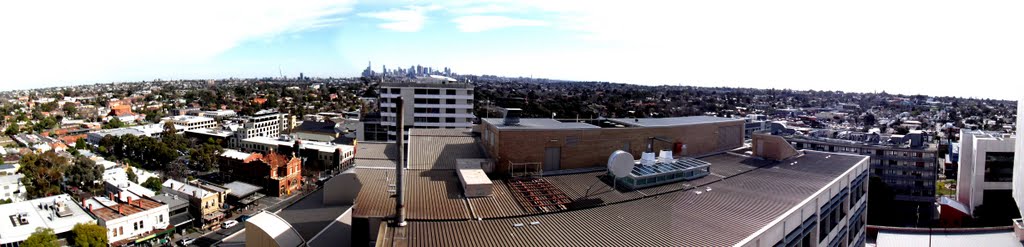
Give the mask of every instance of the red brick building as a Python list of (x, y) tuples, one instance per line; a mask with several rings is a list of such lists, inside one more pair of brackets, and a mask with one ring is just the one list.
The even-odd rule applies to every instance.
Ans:
[(225, 181), (241, 181), (263, 187), (263, 192), (270, 196), (287, 196), (301, 188), (302, 178), (301, 180), (302, 163), (300, 159), (293, 156), (289, 157), (275, 152), (271, 152), (267, 154), (251, 153), (245, 153), (234, 150), (226, 150), (220, 157), (221, 163), (220, 172)]

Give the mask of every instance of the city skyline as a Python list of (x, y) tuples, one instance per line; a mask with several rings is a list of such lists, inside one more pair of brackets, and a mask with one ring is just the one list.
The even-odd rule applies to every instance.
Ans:
[(6, 76), (0, 90), (6, 90), (125, 81), (270, 77), (278, 76), (341, 77), (358, 76), (370, 60), (378, 73), (381, 65), (407, 68), (410, 64), (449, 69), (458, 74), (482, 74), (653, 85), (679, 85), (832, 90), (1011, 99), (1017, 99), (1011, 90), (991, 90), (1011, 86), (1024, 78), (1016, 69), (1022, 66), (1022, 35), (1008, 31), (1024, 18), (1012, 12), (1022, 3), (994, 1), (968, 5), (919, 1), (862, 3), (855, 5), (818, 3), (806, 1), (774, 2), (653, 4), (644, 2), (622, 7), (587, 2), (501, 1), (472, 2), (390, 1), (368, 3), (346, 1), (291, 3), (258, 2), (238, 4), (201, 5), (189, 2), (155, 6), (126, 3), (69, 3), (63, 11), (40, 3), (4, 3), (0, 11), (2, 30), (13, 35), (0, 42)]

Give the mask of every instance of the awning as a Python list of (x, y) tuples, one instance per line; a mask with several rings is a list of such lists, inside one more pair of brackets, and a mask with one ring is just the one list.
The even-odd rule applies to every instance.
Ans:
[(216, 212), (206, 215), (204, 215), (203, 218), (205, 221), (209, 221), (219, 219), (224, 217), (225, 215), (224, 213), (220, 212)]
[(140, 238), (135, 241), (135, 243), (141, 243), (159, 236), (164, 235), (170, 233), (174, 231), (175, 227), (169, 227), (169, 228), (160, 232), (144, 237)]

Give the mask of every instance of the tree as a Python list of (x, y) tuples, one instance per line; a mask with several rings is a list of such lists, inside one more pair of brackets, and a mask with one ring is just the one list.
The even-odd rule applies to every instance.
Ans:
[(95, 193), (101, 189), (100, 185), (94, 182), (102, 179), (103, 168), (96, 165), (95, 161), (81, 156), (77, 156), (73, 165), (69, 167), (65, 174), (66, 184), (72, 186), (79, 187), (90, 192)]
[(138, 183), (138, 177), (135, 173), (133, 168), (132, 167), (128, 167), (126, 171), (128, 179), (132, 182), (137, 183)]
[(84, 247), (104, 247), (108, 246), (107, 229), (94, 223), (83, 224), (82, 222), (74, 226), (72, 230), (71, 241), (75, 246)]
[(44, 228), (40, 227), (35, 230), (20, 246), (25, 247), (58, 247), (59, 245), (57, 239), (57, 237), (52, 229), (48, 228)]
[(29, 153), (22, 157), (19, 163), (23, 166), (18, 170), (25, 175), (21, 180), (26, 187), (27, 195), (28, 199), (31, 199), (53, 195), (60, 193), (60, 188), (59, 184), (62, 179), (68, 163), (66, 159), (58, 155), (53, 151), (48, 151), (42, 154)]
[(157, 192), (161, 191), (163, 180), (158, 177), (153, 176), (147, 179), (142, 185), (143, 186), (149, 189)]
[(78, 149), (85, 149), (87, 148), (87, 144), (85, 140), (85, 138), (79, 138), (75, 143), (75, 148)]
[(112, 119), (102, 126), (103, 129), (108, 129), (121, 128), (125, 126), (125, 124), (116, 117), (112, 118), (110, 118)]
[(19, 133), (20, 131), (19, 126), (15, 123), (11, 123), (7, 128), (5, 131), (5, 134), (10, 135), (14, 135)]

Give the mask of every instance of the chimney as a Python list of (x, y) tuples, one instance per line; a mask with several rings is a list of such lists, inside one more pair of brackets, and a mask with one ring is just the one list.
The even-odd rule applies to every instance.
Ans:
[(395, 172), (396, 176), (396, 211), (396, 218), (395, 225), (400, 227), (406, 225), (405, 217), (404, 198), (403, 169), (406, 162), (404, 142), (404, 101), (403, 97), (399, 97), (395, 99), (396, 101), (396, 116), (397, 136), (396, 141), (398, 153), (398, 162), (396, 162), (396, 168)]
[(88, 210), (91, 212), (93, 212), (93, 205), (89, 204), (91, 205), (88, 205)]
[(122, 204), (118, 204), (118, 213), (123, 215), (124, 214), (123, 211)]
[(194, 190), (192, 192), (192, 197), (195, 197), (193, 198), (197, 197), (197, 192), (198, 191)]
[(132, 198), (130, 197), (127, 198), (127, 202), (130, 206), (132, 203)]
[(505, 109), (503, 125), (506, 126), (516, 126), (520, 123), (521, 109), (519, 108), (507, 108)]

